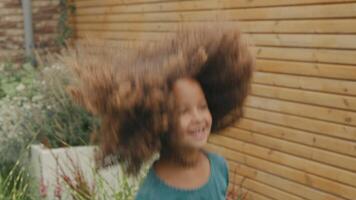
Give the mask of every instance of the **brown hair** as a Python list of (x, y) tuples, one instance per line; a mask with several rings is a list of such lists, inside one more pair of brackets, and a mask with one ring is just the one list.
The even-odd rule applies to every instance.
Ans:
[(220, 130), (239, 119), (242, 115), (242, 107), (249, 90), (254, 65), (254, 61), (247, 44), (242, 38), (240, 31), (236, 28), (223, 23), (213, 23), (208, 27), (198, 26), (182, 27), (173, 35), (155, 43), (145, 43), (135, 47), (114, 46), (101, 43), (79, 45), (68, 49), (61, 56), (61, 60), (72, 70), (73, 80), (68, 90), (69, 93), (74, 100), (101, 119), (100, 133), (99, 137), (104, 157), (112, 154), (124, 165), (127, 172), (134, 175), (140, 170), (142, 163), (151, 159), (154, 154), (162, 150), (162, 136), (168, 133), (174, 104), (171, 99), (171, 91), (173, 83), (179, 78), (184, 76), (194, 78), (199, 81), (204, 91), (213, 120), (212, 129), (213, 133)]

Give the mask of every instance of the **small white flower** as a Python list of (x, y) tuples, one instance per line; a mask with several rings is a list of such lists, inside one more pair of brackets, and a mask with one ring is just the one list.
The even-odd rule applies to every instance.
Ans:
[(25, 85), (21, 83), (16, 87), (17, 92), (18, 91), (21, 91), (25, 89)]
[(24, 107), (25, 109), (29, 110), (31, 107), (31, 105), (29, 104), (25, 104)]
[(43, 99), (43, 95), (36, 95), (32, 97), (32, 102), (38, 101)]

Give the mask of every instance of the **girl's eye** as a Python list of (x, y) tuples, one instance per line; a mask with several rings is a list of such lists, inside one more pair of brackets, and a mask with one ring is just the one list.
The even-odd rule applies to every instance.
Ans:
[(199, 109), (204, 110), (208, 108), (207, 104), (204, 104), (199, 107), (201, 108)]
[(182, 108), (184, 109), (180, 109), (179, 112), (181, 114), (186, 114), (188, 112), (188, 108)]

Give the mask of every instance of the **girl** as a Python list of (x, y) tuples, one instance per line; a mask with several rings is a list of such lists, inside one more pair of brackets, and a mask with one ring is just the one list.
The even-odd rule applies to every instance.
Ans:
[(196, 80), (189, 78), (181, 78), (174, 83), (173, 90), (173, 94), (176, 102), (176, 106), (178, 114), (175, 128), (168, 137), (162, 150), (160, 158), (154, 163), (149, 172), (136, 197), (137, 200), (171, 199), (217, 199), (225, 199), (228, 182), (228, 169), (225, 161), (221, 156), (201, 150), (206, 143), (211, 130), (212, 118), (204, 94), (200, 85)]
[[(225, 160), (216, 154), (203, 150), (210, 132), (215, 133), (237, 121), (242, 115), (242, 106), (248, 92), (254, 64), (252, 56), (238, 30), (225, 23), (212, 23), (208, 26), (192, 27), (183, 27), (173, 35), (155, 43), (147, 43), (136, 46), (115, 46), (97, 43), (70, 48), (61, 58), (74, 75), (68, 91), (75, 101), (100, 117), (101, 122), (99, 139), (102, 147), (102, 158), (114, 158), (121, 163), (127, 173), (135, 175), (140, 171), (142, 164), (150, 160), (157, 153), (161, 154), (159, 158), (151, 167), (147, 176), (136, 195), (136, 200), (167, 199), (225, 199), (228, 182), (228, 170)], [(112, 160), (103, 159), (103, 165), (110, 165)]]

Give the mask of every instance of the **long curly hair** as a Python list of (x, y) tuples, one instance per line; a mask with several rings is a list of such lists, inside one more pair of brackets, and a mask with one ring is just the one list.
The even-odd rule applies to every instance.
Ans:
[(224, 23), (213, 23), (209, 26), (181, 26), (177, 32), (157, 42), (145, 43), (138, 45), (113, 45), (106, 42), (90, 42), (70, 47), (60, 55), (60, 60), (70, 69), (73, 79), (67, 90), (73, 100), (101, 119), (101, 125), (98, 131), (103, 158), (115, 156), (129, 174), (137, 174), (143, 163), (149, 160), (157, 153), (164, 151), (165, 145), (162, 145), (162, 136), (169, 134), (172, 128), (174, 112), (174, 98), (172, 98), (172, 87), (175, 81), (182, 77), (188, 77), (196, 79), (201, 85), (213, 118), (212, 129), (213, 134), (237, 121), (243, 114), (242, 107), (249, 90), (254, 66), (254, 58), (249, 49), (238, 28), (229, 26)]

